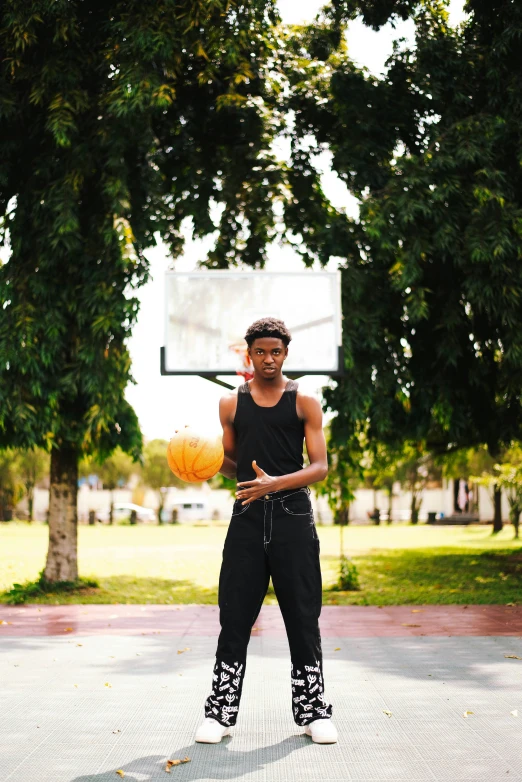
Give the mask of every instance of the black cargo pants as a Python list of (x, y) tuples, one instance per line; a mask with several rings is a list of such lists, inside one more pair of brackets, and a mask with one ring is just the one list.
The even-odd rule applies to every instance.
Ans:
[(211, 693), (205, 703), (205, 716), (214, 718), (222, 725), (231, 726), (236, 723), (245, 671), (247, 651), (251, 630), (259, 614), (271, 578), (284, 621), (290, 648), (293, 720), (302, 727), (314, 720), (331, 717), (332, 709), (324, 697), (324, 688), (321, 639), (318, 621), (322, 602), (322, 582), (319, 558), (320, 545), (315, 526), (309, 488), (271, 493), (244, 506), (236, 499), (224, 546), (218, 593), (221, 629), (218, 641)]

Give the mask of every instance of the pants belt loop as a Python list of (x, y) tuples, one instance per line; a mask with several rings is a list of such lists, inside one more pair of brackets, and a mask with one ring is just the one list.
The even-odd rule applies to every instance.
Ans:
[[(266, 495), (263, 499), (264, 506), (263, 521), (264, 548), (267, 552), (267, 546), (271, 541), (272, 532), (273, 512), (273, 507), (275, 501), (271, 495)], [(266, 525), (266, 518), (267, 506), (270, 502), (270, 520), (269, 535), (267, 540)]]
[(263, 508), (263, 531), (264, 545), (265, 553), (267, 550), (266, 527), (266, 509), (267, 503), (266, 496), (263, 500), (264, 507)]

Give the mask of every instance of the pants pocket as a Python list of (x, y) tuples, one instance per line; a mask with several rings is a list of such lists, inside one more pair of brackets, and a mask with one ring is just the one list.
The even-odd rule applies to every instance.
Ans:
[(308, 493), (303, 491), (298, 491), (289, 495), (288, 495), (281, 500), (281, 507), (286, 514), (294, 516), (301, 516), (310, 515), (313, 520), (313, 512), (310, 499)]
[(234, 503), (232, 511), (232, 516), (236, 516), (241, 515), (246, 512), (249, 508), (250, 504), (243, 506), (242, 505), (240, 500), (236, 500)]

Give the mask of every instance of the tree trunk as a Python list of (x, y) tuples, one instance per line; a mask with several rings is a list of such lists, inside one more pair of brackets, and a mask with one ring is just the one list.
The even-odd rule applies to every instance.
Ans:
[(515, 539), (519, 539), (519, 530), (520, 516), (521, 512), (517, 507), (513, 507), (510, 512), (510, 519), (514, 529), (514, 535)]
[(497, 533), (501, 531), (503, 527), (501, 507), (502, 493), (501, 487), (495, 484), (494, 489), (494, 508), (493, 529), (493, 533)]
[(162, 491), (161, 488), (158, 492), (158, 497), (159, 501), (157, 514), (157, 518), (158, 524), (162, 525), (162, 516), (166, 500), (166, 491)]
[(74, 581), (78, 578), (77, 551), (77, 502), (78, 480), (78, 453), (76, 449), (69, 447), (63, 447), (51, 451), (51, 465), (49, 511), (49, 544), (44, 574), (44, 578), (49, 582)]
[(30, 490), (28, 493), (28, 513), (29, 519), (28, 517), (29, 522), (32, 522), (33, 518), (34, 496), (34, 490)]
[(410, 520), (411, 524), (418, 524), (419, 509), (417, 506), (417, 502), (415, 494), (412, 491), (412, 495), (410, 511)]
[(389, 526), (392, 522), (393, 497), (393, 484), (388, 490), (388, 518), (387, 523)]
[(113, 491), (111, 488), (110, 495), (110, 503), (109, 520), (109, 524), (112, 525), (113, 523), (114, 503), (114, 498)]

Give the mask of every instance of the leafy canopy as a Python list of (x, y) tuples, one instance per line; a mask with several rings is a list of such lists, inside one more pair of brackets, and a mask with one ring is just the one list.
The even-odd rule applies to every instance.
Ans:
[[(353, 441), (360, 423), (368, 421), (370, 440), (390, 444), (425, 441), (428, 449), (439, 451), (485, 443), (493, 455), (522, 434), (522, 182), (521, 178), (522, 114), (520, 39), (522, 32), (522, 5), (509, 2), (468, 2), (471, 18), (459, 29), (450, 28), (444, 2), (333, 1), (325, 19), (312, 30), (297, 29), (292, 42), (294, 58), (288, 75), (292, 85), (291, 105), (295, 119), (292, 137), (294, 158), (303, 170), (295, 173), (312, 196), (287, 210), (288, 223), (311, 255), (323, 262), (332, 255), (340, 257), (343, 276), (344, 345), (347, 375), (326, 393), (328, 406), (338, 414), (332, 424), (332, 433), (340, 442)], [(410, 14), (415, 24), (416, 50), (397, 44), (389, 60), (387, 74), (381, 79), (356, 66), (342, 47), (321, 62), (314, 53), (314, 41), (357, 13), (376, 28), (391, 18)], [(330, 206), (322, 193), (312, 154), (325, 149), (331, 151), (334, 170), (360, 202), (360, 219), (354, 222)], [(305, 137), (310, 151), (302, 152)]]
[(176, 258), (182, 250), (182, 228), (189, 221), (197, 237), (213, 233), (217, 240), (207, 262), (216, 268), (240, 261), (252, 266), (263, 265), (265, 243), (274, 231), (273, 203), (278, 191), (280, 177), (269, 149), (274, 130), (269, 120), (271, 95), (266, 83), (266, 67), (271, 54), (271, 30), (277, 18), (271, 0), (254, 0), (246, 5), (235, 0), (150, 0), (71, 3), (67, 0), (5, 0), (0, 9), (0, 240), (10, 241), (11, 257), (0, 269), (0, 446), (61, 448), (105, 458), (117, 445), (137, 458), (142, 446), (137, 416), (124, 398), (125, 387), (132, 379), (127, 341), (138, 314), (137, 288), (149, 278), (145, 250), (161, 236)]

